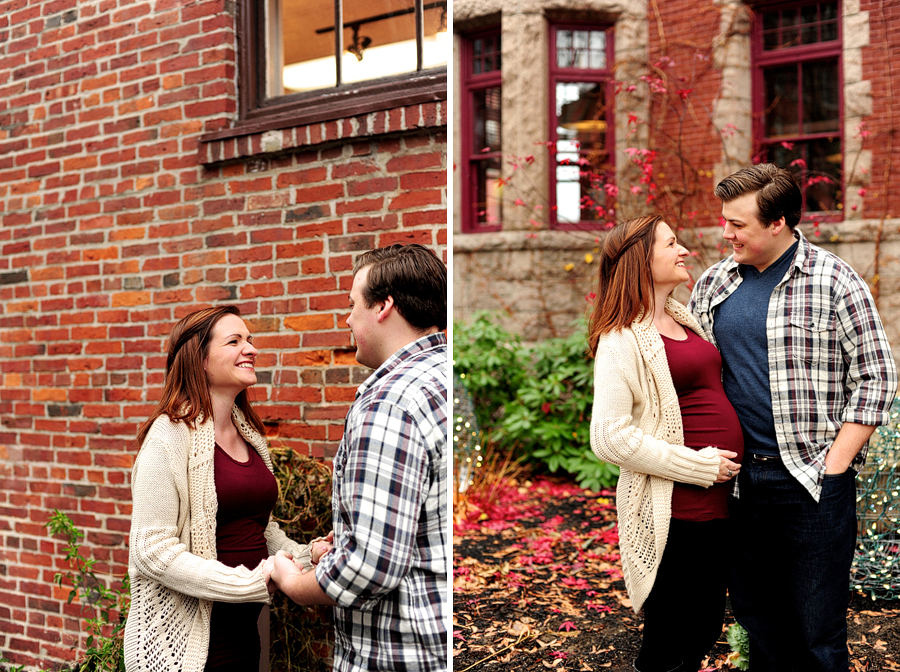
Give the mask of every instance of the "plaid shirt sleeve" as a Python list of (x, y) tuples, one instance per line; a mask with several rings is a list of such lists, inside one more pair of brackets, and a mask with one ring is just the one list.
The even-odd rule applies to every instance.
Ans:
[(889, 409), (896, 393), (898, 382), (896, 366), (887, 336), (867, 286), (857, 277), (855, 282), (851, 281), (846, 289), (837, 289), (836, 323), (842, 351), (847, 359), (845, 386), (848, 395), (840, 421), (875, 426), (886, 424), (889, 420)]
[(428, 489), (428, 463), (424, 437), (410, 414), (388, 400), (379, 400), (358, 411), (349, 441), (342, 448), (345, 460), (342, 467), (340, 492), (334, 503), (342, 522), (342, 539), (335, 539), (335, 549), (323, 588), (341, 606), (365, 610), (373, 599), (396, 588), (411, 567), (423, 498)]

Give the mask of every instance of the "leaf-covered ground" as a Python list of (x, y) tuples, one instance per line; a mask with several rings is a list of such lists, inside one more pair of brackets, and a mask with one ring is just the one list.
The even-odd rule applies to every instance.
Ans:
[[(453, 668), (455, 672), (481, 670), (486, 672), (551, 670), (575, 672), (598, 670), (632, 672), (631, 663), (640, 647), (642, 619), (633, 613), (621, 576), (617, 544), (613, 492), (593, 493), (564, 480), (539, 478), (534, 481), (504, 481), (479, 498), (470, 497), (455, 507), (454, 564)], [(851, 671), (900, 671), (900, 601), (876, 601), (854, 594), (849, 612)], [(704, 664), (707, 670), (732, 669), (724, 634)], [(711, 546), (706, 552), (725, 556), (729, 551)], [(725, 627), (734, 622), (728, 613)]]

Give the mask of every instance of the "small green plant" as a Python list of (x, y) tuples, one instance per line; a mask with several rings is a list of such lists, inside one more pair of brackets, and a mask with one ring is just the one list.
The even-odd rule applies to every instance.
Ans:
[[(5, 672), (24, 672), (24, 665), (19, 665), (11, 667), (4, 667)], [(2, 654), (0, 654), (0, 665), (4, 665), (11, 662)]]
[(67, 601), (71, 604), (77, 597), (80, 601), (83, 613), (90, 614), (86, 621), (88, 635), (83, 659), (72, 668), (73, 672), (124, 672), (123, 632), (130, 604), (130, 586), (127, 574), (117, 588), (110, 589), (97, 577), (94, 567), (96, 560), (84, 557), (79, 551), (84, 535), (66, 514), (56, 510), (45, 525), (52, 536), (62, 536), (65, 540), (65, 558), (71, 569), (66, 573), (57, 573), (53, 581), (61, 587), (65, 584), (72, 586)]
[(732, 666), (740, 670), (749, 670), (749, 637), (747, 632), (738, 622), (730, 626), (726, 632), (726, 638), (728, 643), (732, 649), (732, 653), (727, 657)]
[(531, 348), (524, 347), (518, 339), (507, 332), (490, 315), (481, 313), (468, 325), (454, 324), (454, 367), (472, 397), (480, 425), (496, 448), (519, 453), (531, 460), (543, 463), (551, 473), (561, 469), (574, 475), (582, 487), (597, 490), (614, 485), (619, 472), (618, 468), (596, 458), (590, 447), (590, 417), (593, 394), (593, 367), (586, 355), (586, 327), (582, 322), (570, 337), (549, 339)]

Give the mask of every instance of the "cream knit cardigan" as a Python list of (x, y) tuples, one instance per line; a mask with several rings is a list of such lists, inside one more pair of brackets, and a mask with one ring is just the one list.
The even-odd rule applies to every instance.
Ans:
[[(603, 335), (598, 342), (594, 371), (594, 397), (591, 424), (591, 448), (600, 459), (621, 467), (616, 496), (619, 531), (619, 541), (625, 584), (635, 612), (639, 612), (653, 585), (668, 535), (674, 481), (708, 487), (716, 481), (719, 464), (718, 452), (712, 446), (698, 451), (685, 447), (679, 401), (672, 380), (662, 339), (649, 317), (634, 320), (631, 327)], [(669, 298), (665, 310), (677, 321), (703, 336), (701, 327), (683, 305)]]
[[(156, 419), (145, 439), (134, 464), (132, 476), (133, 507), (129, 557), (129, 574), (131, 581), (131, 605), (124, 636), (125, 665), (128, 672), (203, 672), (208, 653), (212, 602), (269, 602), (269, 597), (261, 565), (251, 569), (228, 567), (216, 560), (216, 522), (217, 502), (214, 478), (214, 428), (212, 420), (199, 421), (194, 430), (163, 415)], [(282, 549), (310, 567), (309, 547), (290, 540), (273, 521), (265, 531), (270, 555)], [(234, 407), (233, 419), (241, 434), (259, 454), (271, 472), (273, 468), (265, 439), (246, 422), (241, 412)]]

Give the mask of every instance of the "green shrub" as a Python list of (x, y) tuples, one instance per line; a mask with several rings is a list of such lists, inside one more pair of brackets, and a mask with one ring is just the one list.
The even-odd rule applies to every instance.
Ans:
[(454, 370), (470, 395), (478, 426), (485, 430), (495, 427), (502, 417), (506, 404), (515, 397), (526, 375), (522, 359), (526, 354), (519, 337), (508, 332), (486, 313), (479, 313), (469, 325), (454, 323)]
[(727, 657), (732, 666), (740, 670), (745, 670), (749, 669), (749, 636), (745, 629), (738, 622), (730, 626), (726, 632), (726, 639), (733, 652)]
[(590, 419), (593, 391), (593, 362), (586, 355), (586, 327), (582, 321), (570, 337), (549, 339), (531, 348), (523, 346), (520, 340), (503, 329), (491, 315), (480, 312), (469, 325), (454, 324), (454, 367), (473, 399), (480, 425), (497, 447), (507, 451), (515, 451), (529, 459), (544, 464), (551, 473), (561, 469), (573, 475), (582, 487), (597, 490), (614, 485), (619, 469), (596, 458), (590, 447)]

